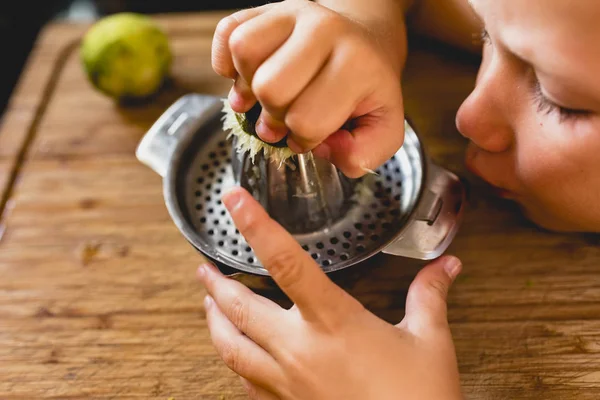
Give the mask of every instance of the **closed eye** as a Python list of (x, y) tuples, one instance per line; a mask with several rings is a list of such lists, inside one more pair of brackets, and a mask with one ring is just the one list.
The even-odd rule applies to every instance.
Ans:
[(490, 44), (491, 42), (491, 40), (488, 31), (484, 28), (483, 27), (480, 33), (480, 42), (483, 44)]
[(586, 117), (592, 114), (592, 112), (588, 110), (578, 109), (573, 109), (561, 106), (555, 103), (544, 95), (539, 80), (536, 79), (533, 88), (533, 97), (537, 104), (538, 112), (545, 114), (550, 114), (557, 111), (559, 117), (559, 121), (562, 122), (566, 120)]

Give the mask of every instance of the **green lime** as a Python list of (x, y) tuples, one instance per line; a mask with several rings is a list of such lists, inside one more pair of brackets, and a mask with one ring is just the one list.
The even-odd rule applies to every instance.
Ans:
[(148, 16), (131, 13), (121, 13), (105, 17), (94, 24), (85, 35), (81, 47), (81, 56), (87, 75), (94, 86), (105, 94), (117, 99), (128, 98), (143, 98), (154, 94), (161, 86), (168, 74), (171, 65), (172, 55), (167, 36)]

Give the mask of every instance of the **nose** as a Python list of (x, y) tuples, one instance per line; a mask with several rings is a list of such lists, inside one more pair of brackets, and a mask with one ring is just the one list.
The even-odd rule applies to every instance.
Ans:
[(459, 109), (456, 116), (456, 125), (459, 132), (483, 150), (496, 153), (505, 151), (512, 146), (514, 133), (510, 121), (510, 95), (507, 91), (511, 85), (506, 82), (506, 77), (494, 70), (490, 64), (485, 72), (480, 74), (475, 88)]

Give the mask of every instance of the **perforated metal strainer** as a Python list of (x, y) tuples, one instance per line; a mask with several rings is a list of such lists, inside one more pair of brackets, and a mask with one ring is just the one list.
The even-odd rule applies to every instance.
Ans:
[[(236, 153), (222, 128), (222, 101), (216, 97), (193, 94), (182, 97), (165, 112), (142, 139), (137, 151), (137, 158), (163, 177), (163, 188), (166, 205), (177, 227), (192, 245), (226, 272), (244, 272), (257, 275), (268, 275), (243, 237), (236, 229), (220, 198), (228, 188), (240, 184), (252, 191), (273, 217), (289, 230), (303, 247), (327, 273), (351, 266), (381, 251), (393, 255), (427, 260), (437, 257), (445, 251), (458, 229), (465, 200), (463, 186), (455, 175), (433, 164), (426, 158), (416, 134), (409, 124), (405, 125), (405, 142), (401, 149), (372, 175), (356, 180), (349, 180), (342, 176), (327, 162), (305, 155), (296, 160), (297, 171), (281, 169), (260, 157), (253, 163), (242, 154)], [(315, 202), (338, 201), (324, 217), (314, 217)]]

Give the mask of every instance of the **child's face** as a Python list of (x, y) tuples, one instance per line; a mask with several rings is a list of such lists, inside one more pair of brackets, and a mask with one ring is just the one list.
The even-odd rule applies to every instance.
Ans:
[(472, 5), (483, 21), (489, 36), (475, 89), (462, 105), (457, 116), (458, 129), (472, 141), (467, 152), (467, 165), (485, 180), (501, 189), (504, 196), (518, 201), (527, 215), (535, 222), (550, 229), (600, 231), (600, 20), (600, 0), (559, 1), (533, 0), (471, 0)]

